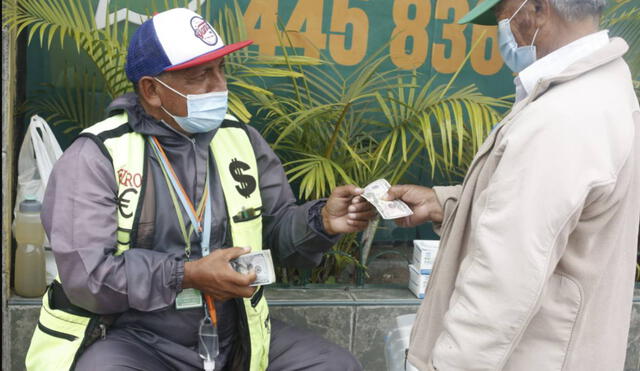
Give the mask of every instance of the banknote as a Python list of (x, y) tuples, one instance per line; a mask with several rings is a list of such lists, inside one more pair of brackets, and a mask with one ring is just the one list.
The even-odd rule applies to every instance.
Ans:
[(375, 207), (383, 219), (395, 219), (405, 217), (413, 214), (410, 208), (401, 200), (386, 201), (380, 199), (387, 191), (392, 186), (384, 179), (378, 179), (365, 187), (364, 192), (362, 196)]
[(251, 285), (252, 286), (266, 285), (274, 283), (276, 281), (275, 276), (275, 272), (272, 258), (270, 250), (262, 250), (262, 251), (250, 253), (242, 255), (237, 258), (230, 261), (232, 268), (238, 272), (244, 274), (246, 274), (253, 270), (255, 271), (257, 278)]

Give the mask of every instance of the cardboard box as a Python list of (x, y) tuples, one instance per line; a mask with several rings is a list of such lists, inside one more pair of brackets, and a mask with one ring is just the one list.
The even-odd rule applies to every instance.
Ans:
[(412, 263), (409, 267), (409, 288), (418, 298), (423, 299), (425, 294), (425, 290), (429, 279), (429, 275), (424, 274), (420, 274), (416, 267)]
[(412, 263), (421, 274), (431, 274), (435, 261), (439, 247), (439, 240), (414, 240), (414, 247)]

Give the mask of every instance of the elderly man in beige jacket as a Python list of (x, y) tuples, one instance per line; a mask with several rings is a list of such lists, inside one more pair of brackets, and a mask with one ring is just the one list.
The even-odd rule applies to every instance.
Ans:
[(459, 21), (499, 25), (499, 45), (505, 63), (516, 73), (516, 103), (504, 119), (497, 125), (477, 153), (461, 186), (445, 187), (393, 186), (387, 199), (400, 198), (409, 204), (416, 214), (399, 221), (399, 225), (412, 226), (432, 220), (441, 238), (440, 252), (412, 331), (408, 361), (421, 370), (607, 371), (623, 369), (633, 293), (640, 210), (640, 113), (628, 67), (622, 58), (629, 46), (620, 38), (609, 38), (606, 31), (598, 31), (599, 16), (607, 0), (485, 0)]

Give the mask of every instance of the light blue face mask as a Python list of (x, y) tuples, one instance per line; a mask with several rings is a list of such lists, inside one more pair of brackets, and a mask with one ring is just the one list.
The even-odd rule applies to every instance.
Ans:
[(498, 35), (499, 49), (505, 63), (513, 72), (518, 73), (536, 61), (536, 48), (533, 44), (537, 35), (539, 29), (536, 29), (530, 46), (526, 46), (518, 47), (517, 43), (511, 29), (510, 24), (511, 20), (522, 8), (528, 0), (525, 0), (522, 4), (510, 18), (502, 20), (498, 24)]
[(228, 91), (217, 92), (213, 92), (202, 94), (194, 94), (184, 95), (157, 78), (153, 78), (166, 87), (187, 100), (187, 116), (183, 117), (172, 114), (166, 110), (162, 105), (161, 108), (176, 121), (181, 128), (188, 132), (193, 134), (207, 132), (217, 129), (221, 124), (227, 112), (228, 100)]

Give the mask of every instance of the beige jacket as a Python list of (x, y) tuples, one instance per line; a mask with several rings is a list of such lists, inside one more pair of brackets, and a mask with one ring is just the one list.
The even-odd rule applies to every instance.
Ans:
[(622, 370), (624, 363), (633, 293), (635, 261), (640, 220), (640, 113), (627, 65), (621, 57), (629, 47), (622, 39), (612, 38), (608, 45), (573, 64), (559, 75), (539, 82), (528, 97), (517, 104), (489, 136), (474, 159), (462, 186), (434, 188), (446, 214), (441, 229), (441, 249), (412, 333), (408, 360), (420, 370), (428, 370), (601, 371)]

